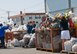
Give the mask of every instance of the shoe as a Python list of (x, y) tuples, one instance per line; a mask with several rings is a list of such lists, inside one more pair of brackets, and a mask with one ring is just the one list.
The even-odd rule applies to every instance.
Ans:
[(22, 48), (25, 48), (25, 46), (22, 46)]
[(1, 47), (2, 49), (6, 49), (8, 47)]

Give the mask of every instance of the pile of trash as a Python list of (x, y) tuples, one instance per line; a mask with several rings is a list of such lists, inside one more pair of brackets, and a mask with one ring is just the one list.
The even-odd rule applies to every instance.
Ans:
[(11, 41), (12, 40), (8, 40), (8, 44), (7, 42), (6, 45), (8, 48), (21, 47), (35, 47), (35, 33), (33, 34), (26, 34), (24, 35), (22, 40), (19, 40), (15, 38)]
[(33, 34), (25, 34), (22, 40), (19, 41), (22, 47), (35, 47), (35, 33)]
[(72, 37), (69, 41), (67, 41), (64, 43), (65, 51), (70, 51), (77, 52), (77, 38)]

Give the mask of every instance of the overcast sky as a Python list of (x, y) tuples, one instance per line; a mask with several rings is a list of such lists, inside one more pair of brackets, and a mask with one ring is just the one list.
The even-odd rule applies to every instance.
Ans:
[(18, 11), (29, 12), (44, 12), (44, 0), (0, 0), (0, 17), (3, 17), (7, 16), (7, 12), (5, 11), (11, 11), (10, 14), (10, 15), (15, 14), (20, 12)]
[[(47, 0), (48, 8), (49, 6), (50, 11), (54, 11), (57, 10), (64, 9), (68, 8), (69, 4), (68, 6), (68, 0)], [(71, 7), (77, 7), (77, 0), (71, 0)]]
[[(28, 12), (44, 12), (44, 0), (0, 0), (0, 18), (3, 17), (5, 17), (6, 16), (7, 18), (7, 11), (10, 11), (10, 15), (14, 15), (19, 13), (19, 11)], [(67, 1), (69, 0), (46, 0), (49, 1), (48, 6), (49, 4), (51, 8), (49, 8), (53, 11), (54, 10), (66, 8), (68, 7), (68, 2)], [(77, 0), (71, 0), (72, 2), (72, 6), (77, 6)]]

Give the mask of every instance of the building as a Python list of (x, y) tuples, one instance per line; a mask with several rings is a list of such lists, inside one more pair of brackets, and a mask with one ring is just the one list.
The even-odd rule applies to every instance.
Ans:
[(10, 16), (11, 19), (18, 25), (22, 24), (21, 23), (21, 15), (23, 18), (23, 23), (26, 24), (27, 24), (27, 22), (31, 21), (35, 21), (38, 26), (40, 22), (41, 22), (42, 18), (45, 14), (46, 13), (22, 13), (24, 14), (13, 15), (15, 16)]

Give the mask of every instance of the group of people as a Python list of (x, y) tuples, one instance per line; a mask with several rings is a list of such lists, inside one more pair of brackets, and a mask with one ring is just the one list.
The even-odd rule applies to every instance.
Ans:
[[(3, 48), (7, 48), (5, 45), (5, 30), (10, 29), (11, 26), (8, 24), (5, 26), (1, 23), (0, 24), (0, 37), (1, 45), (0, 43), (2, 49)], [(35, 28), (36, 26), (35, 21), (31, 21), (27, 23), (29, 24), (26, 25), (27, 29), (27, 34), (34, 34), (35, 32)]]
[[(58, 17), (61, 30), (61, 34), (62, 44), (62, 49), (64, 49), (64, 44), (65, 40), (69, 40), (70, 38), (69, 25), (68, 24), (69, 20), (66, 18), (64, 17), (66, 16), (61, 16), (59, 17)], [(4, 39), (5, 35), (5, 30), (10, 28), (10, 26), (9, 25), (5, 26), (2, 25), (2, 23), (0, 23), (0, 38), (2, 47), (5, 48), (5, 43)], [(35, 21), (31, 21), (27, 23), (29, 24), (26, 25), (27, 29), (27, 33), (30, 34), (36, 33), (35, 32), (35, 30), (36, 26)], [(46, 27), (50, 26), (51, 28), (50, 24), (51, 26), (52, 23), (53, 22), (48, 20), (46, 23), (48, 24), (45, 25)], [(44, 23), (42, 21), (42, 27), (43, 25), (44, 27)], [(55, 19), (56, 19), (56, 18), (55, 17)], [(44, 19), (44, 21), (45, 21), (45, 20)]]

